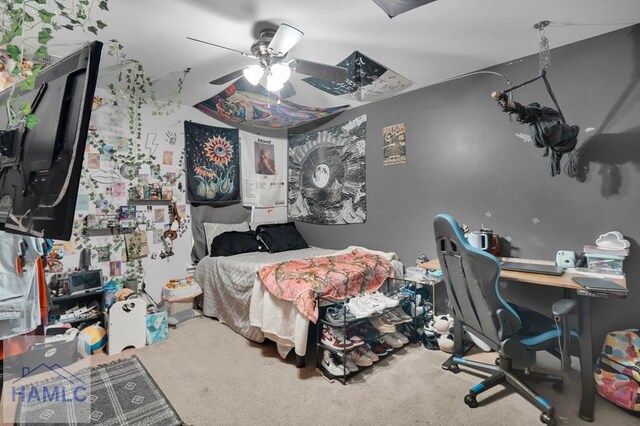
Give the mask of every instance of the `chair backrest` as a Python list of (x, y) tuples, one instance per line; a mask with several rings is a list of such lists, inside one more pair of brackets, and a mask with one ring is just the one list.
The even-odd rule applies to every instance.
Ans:
[(438, 258), (441, 266), (450, 304), (453, 310), (453, 316), (459, 320), (496, 349), (500, 346), (501, 341), (510, 336), (499, 333), (501, 326), (497, 313), (500, 308), (505, 312), (504, 316), (509, 323), (504, 329), (517, 331), (520, 327), (520, 318), (514, 310), (501, 296), (499, 290), (499, 278), (501, 267), (499, 260), (494, 256), (470, 245), (464, 236), (461, 228), (455, 219), (447, 214), (439, 214), (434, 219), (434, 229)]

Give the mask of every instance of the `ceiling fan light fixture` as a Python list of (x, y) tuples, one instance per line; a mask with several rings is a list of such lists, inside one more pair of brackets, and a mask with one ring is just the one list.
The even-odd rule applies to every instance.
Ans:
[(270, 66), (271, 75), (282, 82), (287, 82), (290, 77), (291, 71), (288, 65), (281, 63), (276, 63)]
[(254, 86), (256, 86), (259, 82), (263, 76), (264, 72), (263, 68), (259, 65), (255, 64), (257, 65), (252, 65), (244, 69), (243, 73), (248, 82)]
[(271, 92), (278, 91), (282, 89), (284, 85), (284, 82), (275, 76), (270, 73), (267, 76), (266, 85), (266, 89)]

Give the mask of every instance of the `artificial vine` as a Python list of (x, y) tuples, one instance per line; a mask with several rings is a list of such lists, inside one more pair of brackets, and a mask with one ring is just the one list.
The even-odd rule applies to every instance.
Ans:
[(24, 103), (16, 107), (14, 93), (17, 85), (24, 90), (34, 90), (37, 76), (47, 64), (49, 57), (48, 45), (58, 31), (65, 29), (70, 31), (79, 30), (87, 31), (97, 35), (99, 31), (108, 25), (100, 20), (94, 20), (91, 15), (96, 6), (103, 11), (108, 11), (108, 0), (3, 0), (0, 5), (0, 91), (11, 86), (11, 95), (7, 102), (8, 128), (14, 128), (23, 123), (28, 128), (34, 128), (39, 121), (36, 115), (32, 113), (30, 103)]

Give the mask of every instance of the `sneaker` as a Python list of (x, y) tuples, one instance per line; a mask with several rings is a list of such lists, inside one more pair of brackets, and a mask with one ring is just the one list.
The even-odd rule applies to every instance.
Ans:
[(382, 338), (386, 344), (387, 344), (394, 349), (402, 348), (403, 344), (400, 340), (399, 340), (392, 335), (394, 334), (386, 334), (382, 336)]
[(396, 331), (396, 329), (395, 325), (385, 320), (381, 317), (379, 318), (374, 318), (370, 320), (371, 323), (373, 327), (377, 329), (380, 333), (390, 333)]
[(324, 368), (327, 372), (333, 376), (345, 376), (345, 371), (342, 362), (329, 351), (325, 350), (321, 364), (322, 368)]
[(409, 339), (403, 334), (399, 332), (394, 332), (389, 335), (395, 338), (395, 339), (400, 341), (403, 345), (405, 345), (409, 343)]
[(368, 344), (364, 344), (364, 345), (358, 348), (357, 350), (362, 354), (367, 356), (372, 362), (376, 362), (379, 361), (379, 357), (373, 352), (371, 348)]
[(325, 317), (325, 321), (330, 324), (334, 326), (344, 326), (346, 320), (347, 323), (356, 320), (356, 316), (350, 312), (349, 306), (346, 304), (342, 306), (337, 305), (328, 307), (326, 311)]
[(357, 365), (347, 356), (346, 358), (343, 357), (339, 357), (342, 362), (344, 362), (348, 372), (350, 373), (354, 373), (358, 371), (359, 370)]
[(380, 336), (380, 332), (372, 326), (372, 324), (368, 321), (366, 321), (355, 327), (354, 333), (366, 341), (370, 341), (374, 340)]
[(390, 345), (381, 337), (381, 338), (376, 341), (382, 346), (382, 347), (386, 352), (387, 354), (393, 352), (394, 348)]
[(378, 341), (376, 341), (371, 344), (371, 350), (375, 355), (379, 357), (384, 356), (389, 352), (388, 349), (392, 349), (387, 345)]
[(353, 343), (345, 338), (344, 334), (339, 330), (335, 328), (331, 327), (327, 325), (323, 325), (321, 336), (321, 343), (338, 350), (342, 350), (349, 349), (353, 347)]
[(399, 304), (399, 300), (397, 299), (390, 298), (386, 296), (382, 293), (376, 291), (368, 294), (368, 297), (377, 301), (385, 305), (385, 308), (389, 308), (398, 306)]
[(357, 334), (356, 330), (350, 329), (348, 329), (346, 334), (348, 341), (350, 341), (353, 345), (353, 347), (355, 347), (363, 345), (366, 342)]
[(403, 309), (399, 307), (391, 311), (395, 315), (402, 320), (402, 323), (414, 321), (412, 317), (406, 314)]
[(347, 360), (349, 360), (359, 367), (367, 367), (373, 365), (373, 361), (370, 358), (363, 354), (358, 349), (353, 351), (349, 352), (347, 356)]
[(380, 313), (386, 308), (386, 304), (374, 297), (369, 294), (364, 294), (357, 297), (360, 301), (360, 303), (366, 306), (375, 313)]
[(373, 315), (374, 309), (368, 304), (364, 302), (361, 298), (357, 297), (353, 297), (344, 305), (348, 306), (349, 311), (358, 319), (364, 318)]

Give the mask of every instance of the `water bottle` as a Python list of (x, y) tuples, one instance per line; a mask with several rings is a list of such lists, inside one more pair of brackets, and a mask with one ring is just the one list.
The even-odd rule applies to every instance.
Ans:
[(112, 305), (116, 302), (116, 293), (120, 290), (120, 286), (111, 279), (107, 284), (103, 286), (103, 306), (106, 313)]

